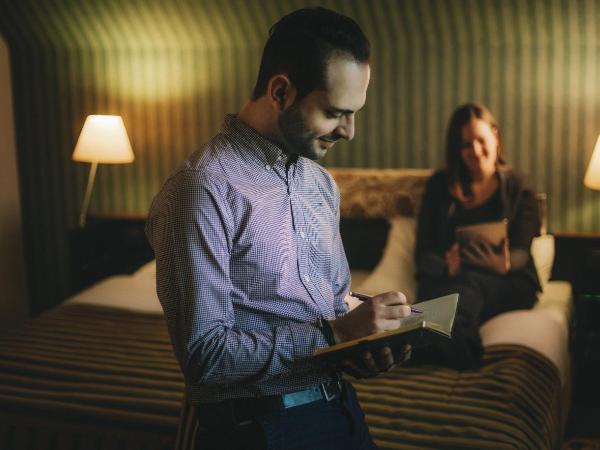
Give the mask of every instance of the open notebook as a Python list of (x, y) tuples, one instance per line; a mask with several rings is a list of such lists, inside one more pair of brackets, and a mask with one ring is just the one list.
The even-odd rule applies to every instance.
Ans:
[(414, 313), (402, 319), (400, 325), (397, 329), (374, 334), (353, 340), (344, 342), (315, 351), (314, 357), (322, 362), (334, 364), (347, 359), (351, 359), (359, 357), (366, 351), (376, 352), (386, 346), (391, 347), (393, 352), (399, 352), (407, 344), (417, 347), (428, 345), (438, 339), (451, 338), (454, 320), (458, 303), (459, 294), (457, 293), (422, 302), (415, 305), (423, 313)]

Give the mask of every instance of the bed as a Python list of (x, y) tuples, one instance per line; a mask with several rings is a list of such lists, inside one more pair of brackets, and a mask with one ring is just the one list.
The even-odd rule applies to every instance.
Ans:
[[(167, 449), (189, 447), (193, 433), (193, 418), (183, 396), (183, 381), (171, 348), (154, 288), (155, 278), (154, 265), (151, 261), (133, 274), (113, 276), (72, 297), (63, 304), (30, 321), (24, 329), (0, 337), (0, 449)], [(553, 247), (552, 236), (541, 236), (534, 244), (534, 255), (544, 289), (534, 310), (509, 312), (487, 322), (480, 331), (485, 345), (485, 364), (480, 370), (458, 371), (434, 366), (402, 367), (375, 379), (354, 381), (373, 436), (381, 449), (436, 448), (559, 448), (569, 407), (570, 383), (569, 329), (571, 310), (571, 292), (569, 283), (549, 281)], [(331, 169), (342, 194), (342, 234), (353, 273), (353, 288), (368, 292), (399, 288), (414, 300), (412, 254), (416, 210), (429, 170)]]
[[(484, 366), (478, 370), (459, 371), (435, 366), (402, 367), (384, 376), (371, 380), (354, 381), (372, 434), (380, 449), (438, 449), (442, 448), (501, 449), (505, 448), (542, 449), (560, 448), (570, 404), (571, 382), (569, 345), (572, 310), (572, 295), (570, 283), (550, 280), (554, 251), (553, 237), (545, 233), (545, 196), (539, 195), (542, 218), (542, 235), (533, 241), (532, 252), (543, 288), (534, 309), (508, 312), (492, 319), (482, 326), (481, 335), (485, 347)], [(359, 291), (372, 294), (388, 290), (402, 290), (411, 302), (415, 300), (414, 266), (413, 261), (417, 212), (430, 170), (415, 170), (331, 169), (341, 191), (341, 226), (351, 267), (358, 268), (353, 277), (353, 286)], [(366, 246), (363, 240), (386, 235), (382, 250), (380, 241)], [(363, 244), (357, 247), (350, 243), (362, 240)]]

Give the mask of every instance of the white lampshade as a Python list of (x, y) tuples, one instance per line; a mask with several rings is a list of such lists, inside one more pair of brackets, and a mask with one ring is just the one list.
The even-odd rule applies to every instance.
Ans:
[(80, 226), (84, 228), (98, 163), (128, 163), (134, 161), (134, 156), (126, 130), (121, 116), (101, 115), (89, 115), (86, 119), (72, 155), (72, 160), (83, 162), (91, 162), (90, 172), (79, 219)]
[(600, 190), (600, 136), (599, 136), (592, 154), (584, 179), (584, 185), (588, 187), (588, 188)]
[(89, 115), (86, 119), (73, 153), (72, 159), (76, 161), (87, 162), (112, 163), (128, 163), (134, 161), (134, 156), (126, 130), (121, 116), (103, 115)]

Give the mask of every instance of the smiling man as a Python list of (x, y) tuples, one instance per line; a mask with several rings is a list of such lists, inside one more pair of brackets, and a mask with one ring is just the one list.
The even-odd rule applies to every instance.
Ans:
[[(329, 56), (325, 69), (323, 87), (308, 94), (303, 98), (299, 97), (297, 90), (287, 74), (277, 74), (271, 81), (270, 89), (275, 92), (276, 99), (280, 99), (280, 112), (267, 106), (267, 110), (275, 113), (277, 122), (276, 133), (272, 137), (289, 153), (315, 160), (322, 158), (338, 139), (352, 140), (354, 133), (354, 115), (365, 103), (370, 73), (370, 69), (367, 63), (354, 60), (350, 55), (338, 52)], [(257, 102), (248, 104), (240, 114), (241, 119), (251, 123), (256, 109), (263, 110), (255, 107), (260, 101), (269, 100), (264, 96)]]
[[(317, 365), (310, 357), (317, 348), (398, 327), (399, 319), (411, 313), (404, 296), (399, 292), (382, 293), (349, 312), (344, 300), (349, 290), (350, 273), (339, 233), (339, 192), (331, 176), (314, 161), (326, 155), (339, 139), (353, 139), (356, 112), (364, 106), (370, 77), (369, 42), (357, 24), (349, 18), (323, 8), (309, 8), (290, 13), (273, 26), (266, 44), (253, 97), (237, 115), (226, 116), (222, 131), (201, 150), (193, 154), (167, 182), (152, 204), (146, 230), (157, 259), (157, 288), (176, 354), (186, 380), (187, 395), (196, 408), (198, 420), (197, 449), (367, 449), (374, 448), (353, 388), (334, 370)], [(388, 350), (347, 363), (345, 370), (360, 376), (374, 376), (391, 368), (402, 355), (394, 355)]]

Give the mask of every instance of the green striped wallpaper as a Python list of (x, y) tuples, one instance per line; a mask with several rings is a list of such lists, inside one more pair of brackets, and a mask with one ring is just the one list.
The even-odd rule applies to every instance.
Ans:
[(549, 193), (549, 229), (600, 230), (600, 193), (585, 189), (581, 181), (600, 127), (600, 0), (329, 0), (318, 2), (298, 0), (161, 0), (46, 0), (0, 0), (0, 31), (10, 47), (13, 74), (16, 129), (33, 311), (39, 311), (55, 303), (68, 292), (67, 229), (76, 225), (89, 165), (71, 162), (71, 152), (87, 114), (122, 114), (137, 158), (131, 165), (100, 165), (90, 210), (143, 212), (167, 176), (189, 154), (218, 130), (224, 113), (237, 111), (251, 92), (268, 27), (282, 15), (304, 5), (322, 4), (354, 17), (370, 37), (373, 46), (372, 81), (366, 107), (358, 116), (355, 141), (339, 144), (325, 160), (324, 165), (356, 167), (439, 167), (442, 163), (442, 145), (447, 119), (458, 104), (475, 99), (487, 104), (499, 119), (510, 164), (529, 173), (539, 190)]

